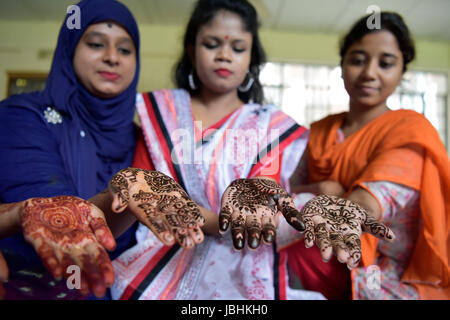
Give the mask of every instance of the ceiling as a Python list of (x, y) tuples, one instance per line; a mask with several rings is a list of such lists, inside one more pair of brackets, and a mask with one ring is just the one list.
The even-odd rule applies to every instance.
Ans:
[[(450, 41), (450, 0), (310, 0), (251, 0), (259, 12), (263, 28), (288, 31), (344, 33), (355, 20), (365, 14), (369, 6), (374, 4), (383, 10), (396, 11), (402, 15), (416, 38), (443, 41)], [(182, 25), (186, 23), (195, 0), (120, 0), (128, 6), (135, 16), (139, 24), (157, 24)], [(9, 1), (1, 0), (0, 5), (0, 20), (19, 20), (62, 21), (68, 5), (78, 2), (73, 0), (25, 0)]]

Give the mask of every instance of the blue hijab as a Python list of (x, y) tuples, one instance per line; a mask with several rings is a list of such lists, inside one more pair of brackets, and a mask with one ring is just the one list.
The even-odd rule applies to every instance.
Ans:
[[(12, 96), (0, 103), (0, 111), (21, 121), (13, 122), (13, 126), (21, 126), (11, 135), (8, 130), (9, 119), (4, 118), (0, 134), (3, 145), (0, 161), (7, 164), (2, 172), (2, 189), (7, 196), (3, 199), (7, 202), (23, 200), (30, 197), (44, 197), (62, 194), (71, 194), (87, 199), (104, 189), (113, 174), (123, 168), (131, 165), (135, 146), (135, 127), (133, 123), (137, 85), (139, 74), (139, 35), (137, 25), (130, 11), (122, 4), (113, 0), (83, 0), (78, 5), (81, 22), (80, 29), (68, 28), (67, 19), (73, 19), (74, 12), (68, 13), (60, 30), (59, 36), (46, 86), (43, 91)], [(128, 33), (134, 42), (136, 50), (136, 69), (135, 76), (130, 86), (122, 94), (110, 99), (102, 99), (91, 94), (83, 87), (76, 77), (72, 62), (75, 49), (81, 37), (89, 25), (106, 21), (112, 21), (122, 26)], [(55, 289), (56, 293), (48, 292), (47, 278), (52, 280), (48, 273), (40, 280), (20, 273), (22, 269), (45, 271), (33, 248), (25, 243), (22, 234), (0, 240), (0, 248), (4, 253), (10, 267), (10, 291), (24, 283), (36, 289), (32, 296), (52, 298), (61, 290), (67, 290), (64, 280)], [(134, 237), (133, 227), (117, 240), (117, 250), (110, 255), (112, 259), (129, 246)], [(28, 163), (41, 156), (43, 148), (47, 144), (55, 147), (56, 154), (49, 154), (46, 169)], [(64, 174), (66, 184), (54, 188), (51, 179), (42, 181), (42, 177), (49, 177), (53, 175), (55, 166)], [(57, 124), (48, 123), (45, 112), (49, 106), (62, 116), (62, 122)], [(31, 135), (27, 126), (42, 125), (40, 136)], [(33, 141), (33, 147), (24, 147), (19, 154), (16, 149), (28, 140)], [(40, 181), (40, 187), (27, 186), (28, 181)], [(14, 181), (20, 188), (8, 189), (9, 181)], [(24, 108), (34, 112), (23, 112)], [(17, 297), (23, 298), (20, 291)]]
[[(51, 68), (44, 91), (13, 96), (0, 103), (0, 108), (7, 106), (13, 106), (31, 109), (39, 114), (45, 122), (44, 111), (50, 106), (62, 115), (62, 123), (58, 125), (58, 130), (53, 136), (58, 142), (60, 155), (67, 174), (79, 196), (87, 199), (104, 189), (113, 174), (123, 168), (131, 165), (135, 143), (135, 129), (133, 123), (135, 100), (140, 65), (139, 52), (139, 34), (137, 25), (130, 11), (122, 4), (113, 0), (84, 0), (78, 3), (80, 22), (80, 28), (73, 28), (75, 10), (68, 13), (60, 30)], [(129, 34), (133, 40), (136, 48), (136, 70), (134, 78), (130, 86), (121, 94), (113, 98), (105, 99), (94, 96), (83, 87), (76, 77), (72, 62), (75, 49), (82, 35), (89, 25), (106, 21), (112, 21), (122, 26)], [(10, 137), (13, 146), (15, 140), (22, 137)]]

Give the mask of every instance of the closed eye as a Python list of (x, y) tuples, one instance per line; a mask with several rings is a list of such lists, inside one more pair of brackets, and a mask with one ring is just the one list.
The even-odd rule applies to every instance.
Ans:
[(90, 42), (86, 44), (89, 45), (87, 46), (93, 49), (96, 49), (103, 48), (103, 44), (99, 43)]
[(233, 50), (237, 53), (241, 53), (246, 51), (246, 49), (244, 48), (233, 48)]
[(131, 50), (124, 48), (119, 48), (118, 51), (124, 55), (129, 55), (133, 52)]
[(218, 44), (206, 43), (203, 45), (208, 49), (214, 49), (218, 47)]

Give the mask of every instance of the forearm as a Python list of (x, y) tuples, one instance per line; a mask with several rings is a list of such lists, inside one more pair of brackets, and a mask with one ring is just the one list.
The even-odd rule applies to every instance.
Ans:
[(294, 193), (298, 194), (299, 193), (311, 193), (316, 195), (321, 194), (320, 185), (319, 183), (314, 183), (312, 184), (305, 184), (295, 185), (291, 186), (291, 192)]
[(360, 187), (356, 187), (346, 198), (358, 204), (365, 209), (368, 214), (377, 220), (379, 220), (381, 217), (382, 210), (377, 200), (371, 193)]
[(15, 202), (6, 204), (0, 204), (0, 238), (7, 237), (20, 232), (21, 228), (20, 216), (21, 210), (23, 206), (23, 201), (19, 202)]
[(114, 237), (117, 238), (127, 230), (137, 220), (135, 216), (126, 210), (120, 213), (116, 213), (112, 211), (112, 206), (113, 198), (111, 194), (108, 190), (101, 192), (88, 200), (101, 210), (102, 210), (105, 216), (108, 226), (112, 232)]
[(330, 180), (329, 180), (308, 184), (302, 184), (294, 186), (291, 188), (292, 193), (311, 193), (316, 195), (320, 195), (322, 194), (335, 196), (342, 197), (345, 195), (345, 190), (342, 185), (338, 182)]

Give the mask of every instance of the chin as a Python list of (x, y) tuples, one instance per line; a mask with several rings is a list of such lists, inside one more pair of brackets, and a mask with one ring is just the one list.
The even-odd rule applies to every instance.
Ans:
[(99, 97), (102, 98), (113, 98), (121, 94), (124, 90), (110, 89), (103, 89), (105, 88), (100, 89), (98, 88), (95, 92), (94, 94)]
[(233, 86), (217, 86), (211, 90), (218, 94), (224, 94), (237, 90), (237, 87)]

